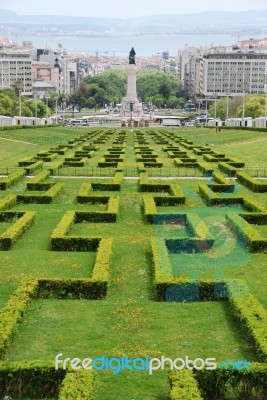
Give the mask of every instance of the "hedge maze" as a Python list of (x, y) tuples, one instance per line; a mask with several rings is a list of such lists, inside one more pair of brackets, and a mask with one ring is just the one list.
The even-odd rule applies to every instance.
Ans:
[[(22, 154), (17, 165), (0, 179), (0, 250), (4, 269), (0, 276), (0, 290), (9, 285), (15, 289), (6, 296), (0, 315), (0, 398), (55, 399), (164, 399), (267, 399), (267, 305), (264, 286), (259, 279), (266, 269), (267, 229), (266, 182), (249, 176), (244, 170), (246, 160), (239, 160), (206, 145), (197, 143), (181, 129), (100, 129), (81, 130), (87, 133), (67, 135), (65, 143), (44, 146), (31, 155)], [(251, 370), (217, 368), (213, 371), (206, 370), (156, 371), (154, 375), (125, 373), (114, 377), (111, 373), (55, 369), (52, 361), (58, 353), (73, 357), (127, 356), (139, 357), (163, 355), (172, 359), (186, 354), (194, 357), (215, 357), (219, 364), (231, 359), (246, 359), (251, 361)], [(223, 332), (214, 320), (224, 324), (223, 341), (216, 337)], [(165, 175), (172, 170), (179, 173), (179, 177)]]

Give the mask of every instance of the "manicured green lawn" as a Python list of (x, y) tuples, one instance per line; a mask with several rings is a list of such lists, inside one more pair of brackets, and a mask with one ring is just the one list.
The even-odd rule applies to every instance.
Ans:
[[(154, 357), (215, 357), (218, 362), (229, 359), (257, 361), (255, 350), (247, 340), (240, 326), (233, 320), (228, 302), (167, 303), (156, 300), (154, 288), (154, 275), (149, 238), (155, 235), (163, 239), (191, 237), (187, 225), (179, 222), (151, 225), (145, 222), (143, 204), (144, 193), (140, 192), (138, 179), (124, 179), (119, 191), (92, 191), (94, 195), (115, 195), (119, 197), (119, 213), (116, 223), (93, 223), (85, 222), (73, 224), (67, 235), (101, 237), (113, 237), (113, 245), (109, 273), (109, 284), (106, 298), (102, 300), (70, 300), (42, 299), (32, 301), (5, 356), (5, 361), (53, 360), (58, 353), (62, 353), (67, 357), (123, 357), (127, 355), (132, 358), (149, 356)], [(91, 276), (97, 252), (51, 251), (51, 234), (68, 210), (93, 212), (106, 211), (108, 206), (101, 204), (76, 204), (76, 196), (83, 182), (94, 182), (110, 183), (111, 179), (76, 178), (71, 175), (82, 175), (87, 168), (96, 168), (99, 177), (98, 161), (113, 144), (118, 135), (116, 130), (112, 128), (114, 132), (86, 163), (86, 168), (65, 167), (61, 170), (65, 178), (49, 177), (51, 181), (64, 183), (64, 188), (51, 204), (17, 203), (11, 211), (36, 211), (36, 221), (9, 251), (1, 251), (0, 286), (0, 308), (4, 305), (23, 278), (87, 278)], [(252, 294), (267, 308), (266, 289), (267, 281), (266, 254), (251, 254), (239, 244), (227, 225), (225, 218), (225, 213), (242, 211), (241, 207), (207, 207), (197, 190), (202, 179), (157, 180), (161, 183), (178, 183), (186, 196), (186, 204), (181, 206), (157, 206), (158, 214), (198, 213), (216, 238), (214, 249), (208, 254), (169, 254), (174, 276), (189, 276), (193, 267), (201, 278), (212, 278), (223, 271), (225, 277), (245, 280)], [(109, 371), (97, 372), (94, 389), (94, 400), (126, 399), (167, 400), (169, 396), (168, 370), (155, 372), (151, 377), (147, 372), (122, 372), (115, 376)], [(265, 165), (264, 153), (267, 149), (267, 133), (224, 131), (216, 133), (208, 128), (174, 130), (179, 136), (185, 136), (197, 145), (204, 145), (206, 140), (215, 144), (214, 149), (245, 161), (247, 165)], [(27, 141), (34, 144), (22, 144), (0, 140), (1, 170), (8, 164), (18, 168), (17, 161), (29, 155), (34, 156), (41, 150), (47, 150), (56, 142), (64, 143), (92, 129), (46, 128), (37, 130), (5, 131), (0, 134), (10, 139)], [(137, 169), (134, 137), (135, 131), (127, 130), (124, 168)], [(160, 144), (155, 144), (151, 128), (143, 133), (151, 147), (163, 161), (163, 167), (177, 169)], [(26, 185), (29, 179), (25, 177), (6, 191), (0, 191), (0, 199), (8, 194), (33, 193), (28, 190)], [(236, 182), (234, 195), (245, 195), (255, 198), (264, 206), (267, 201), (267, 194), (254, 194)], [(66, 154), (58, 156), (55, 162), (64, 161), (66, 156), (94, 141), (90, 137), (84, 142), (79, 142), (75, 149), (69, 149)], [(266, 225), (260, 225), (257, 229), (266, 237)], [(2, 223), (0, 227), (1, 234), (12, 223)], [(221, 248), (229, 250), (227, 259), (219, 252)], [(203, 156), (197, 156), (198, 161), (203, 162)], [(163, 132), (171, 133), (174, 129), (167, 129)], [(44, 163), (44, 170), (52, 163)], [(192, 150), (185, 150), (193, 157)]]

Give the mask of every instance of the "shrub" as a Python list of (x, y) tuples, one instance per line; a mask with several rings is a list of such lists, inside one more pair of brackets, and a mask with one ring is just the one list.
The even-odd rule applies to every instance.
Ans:
[(48, 204), (52, 203), (54, 198), (61, 192), (65, 184), (61, 183), (55, 183), (51, 188), (42, 194), (21, 194), (17, 195), (17, 200), (20, 202), (27, 203)]
[(49, 398), (58, 396), (58, 388), (67, 373), (62, 369), (55, 370), (54, 363), (48, 362), (47, 363), (41, 362), (2, 362), (0, 366), (0, 396), (4, 398), (8, 397), (9, 398), (25, 398), (25, 396), (32, 398), (39, 399)]
[(237, 169), (237, 168), (233, 166), (226, 162), (219, 162), (218, 164), (218, 168), (222, 171), (228, 174), (232, 177), (236, 175)]
[(34, 163), (31, 163), (31, 165), (25, 167), (26, 174), (30, 174), (35, 171), (41, 168), (42, 168), (43, 164), (43, 161), (38, 161)]
[(7, 177), (0, 179), (0, 190), (5, 190), (10, 187), (19, 180), (25, 176), (26, 172), (25, 170), (22, 170), (15, 172), (8, 175)]
[[(38, 283), (37, 280), (31, 280), (31, 281), (22, 283), (13, 294), (9, 299), (7, 303), (0, 311), (0, 359), (2, 359), (4, 355), (6, 347), (11, 343), (13, 336), (17, 329), (18, 324), (21, 320), (32, 298), (34, 298), (37, 292)], [(1, 384), (0, 387), (1, 390)]]
[(28, 156), (18, 161), (18, 165), (21, 167), (29, 166), (30, 165), (34, 163), (35, 163), (35, 158), (32, 156)]
[(171, 387), (170, 400), (204, 400), (199, 389), (197, 380), (194, 377), (193, 372), (187, 369), (185, 369), (178, 371), (170, 371), (169, 378)]
[(249, 251), (254, 253), (257, 252), (262, 252), (266, 251), (267, 247), (267, 238), (263, 238), (253, 227), (242, 218), (238, 215), (231, 213), (227, 213), (226, 217), (228, 224), (234, 229), (241, 240), (245, 242), (248, 247)]
[(2, 199), (0, 199), (0, 210), (3, 211), (11, 208), (16, 204), (17, 200), (17, 195), (13, 194), (8, 194), (7, 196)]
[(9, 228), (1, 235), (0, 236), (0, 249), (3, 250), (9, 250), (15, 243), (24, 233), (32, 225), (35, 218), (36, 212), (32, 211), (28, 211), (24, 213), (23, 212), (21, 217)]
[(50, 171), (48, 170), (44, 170), (37, 175), (28, 182), (27, 185), (28, 190), (46, 190), (50, 188), (52, 184), (47, 182), (45, 183), (42, 182), (50, 176)]
[(267, 362), (267, 312), (266, 310), (253, 295), (249, 293), (247, 296), (242, 296), (238, 297), (230, 296), (229, 301), (231, 307), (231, 311), (233, 315), (238, 321), (242, 327), (248, 335), (254, 346), (256, 350), (258, 355), (263, 362)]
[(209, 371), (205, 370), (205, 369), (193, 372), (198, 382), (200, 388), (206, 400), (219, 399), (228, 397), (228, 393), (234, 393), (235, 398), (246, 400), (257, 399), (264, 399), (267, 388), (267, 365), (262, 363), (250, 363), (249, 370), (245, 369), (240, 370), (234, 369), (216, 368), (215, 370)]
[(148, 223), (152, 224), (153, 222), (154, 217), (157, 213), (156, 205), (154, 199), (152, 195), (148, 194), (143, 196), (144, 214), (145, 218)]
[(254, 192), (258, 192), (260, 193), (267, 192), (267, 183), (260, 182), (255, 179), (251, 177), (246, 173), (242, 171), (238, 171), (236, 175), (239, 182)]
[(86, 370), (82, 369), (74, 373), (73, 371), (67, 373), (63, 381), (62, 382), (60, 387), (58, 400), (89, 400), (93, 399), (92, 389), (93, 385), (94, 375), (92, 370)]

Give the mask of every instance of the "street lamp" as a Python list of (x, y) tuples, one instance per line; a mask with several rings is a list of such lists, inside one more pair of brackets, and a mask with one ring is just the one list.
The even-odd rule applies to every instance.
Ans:
[(267, 72), (265, 75), (265, 83), (264, 87), (265, 91), (265, 127), (267, 127)]
[(244, 125), (245, 111), (245, 97), (246, 93), (244, 89), (243, 94), (243, 98), (242, 113), (242, 125)]
[(58, 100), (57, 96), (55, 100), (56, 102), (56, 126), (58, 123)]
[(214, 98), (215, 100), (214, 105), (214, 109), (215, 121), (217, 117), (217, 95), (218, 94), (214, 93)]
[(20, 119), (22, 115), (22, 111), (21, 96), (21, 92), (23, 91), (19, 90), (19, 115)]
[(230, 93), (230, 89), (228, 89), (226, 93), (226, 119), (230, 118), (229, 117), (229, 101)]
[(46, 103), (46, 120), (48, 117), (48, 99), (51, 97), (47, 95), (46, 97), (45, 95)]
[(35, 118), (37, 118), (37, 105), (38, 95), (36, 95), (35, 98)]

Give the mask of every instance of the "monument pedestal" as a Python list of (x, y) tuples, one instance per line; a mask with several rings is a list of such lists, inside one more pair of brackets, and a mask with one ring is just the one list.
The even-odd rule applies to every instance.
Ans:
[(123, 119), (127, 119), (131, 121), (133, 120), (137, 120), (137, 121), (141, 119), (143, 115), (142, 105), (138, 100), (136, 90), (136, 77), (137, 69), (135, 64), (129, 64), (128, 69), (128, 73), (127, 92), (126, 96), (122, 99), (121, 106), (121, 116)]

